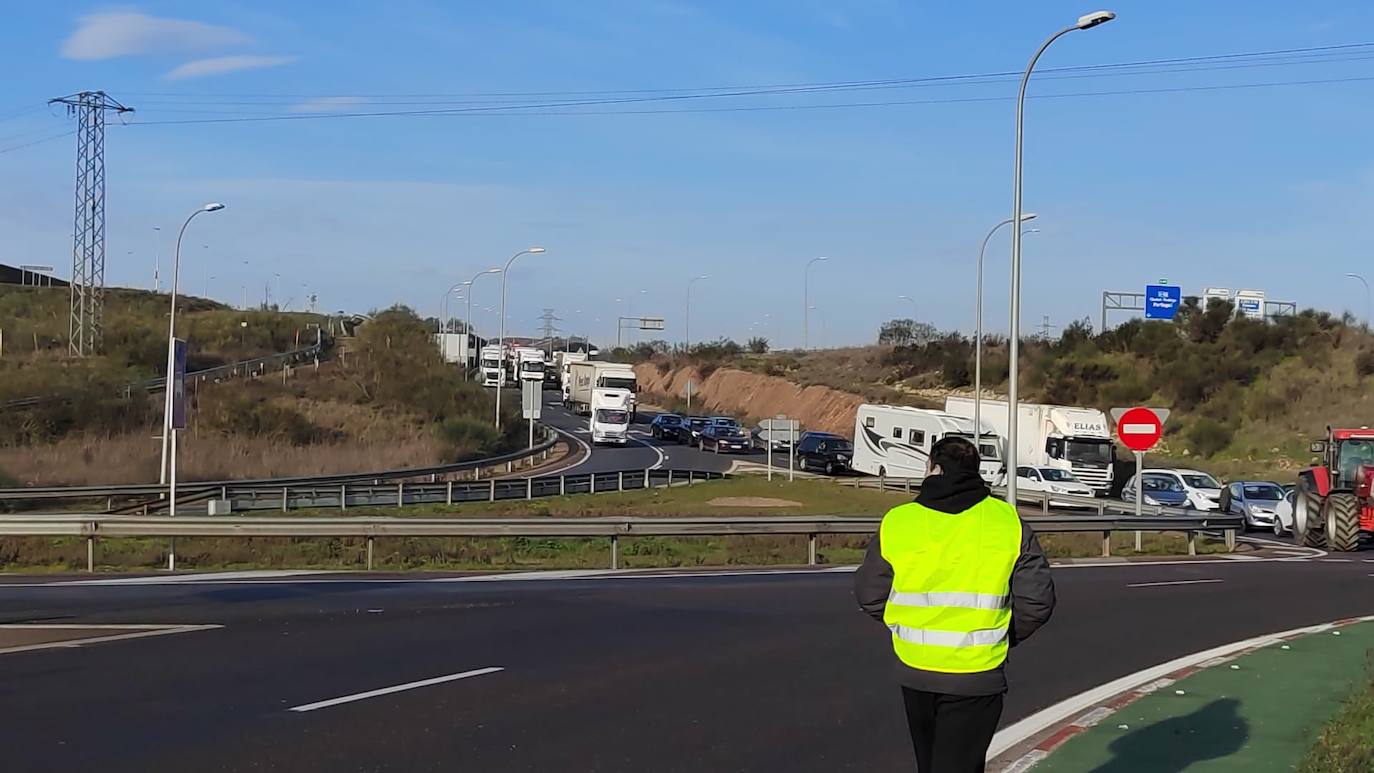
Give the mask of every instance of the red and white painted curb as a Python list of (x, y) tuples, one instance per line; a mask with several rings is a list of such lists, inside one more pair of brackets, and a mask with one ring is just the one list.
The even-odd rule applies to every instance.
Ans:
[(1063, 701), (1006, 727), (995, 735), (987, 756), (989, 773), (1023, 773), (1031, 769), (1072, 737), (1098, 724), (1105, 718), (1145, 696), (1167, 687), (1201, 670), (1217, 666), (1259, 649), (1310, 634), (1323, 632), (1349, 625), (1374, 620), (1374, 616), (1363, 616), (1279, 632), (1232, 643), (1182, 657), (1118, 679)]

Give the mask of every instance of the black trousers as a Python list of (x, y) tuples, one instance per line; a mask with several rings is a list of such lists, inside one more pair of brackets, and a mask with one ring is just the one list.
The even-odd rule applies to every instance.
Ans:
[(902, 687), (903, 697), (919, 773), (983, 773), (987, 751), (999, 722), (1003, 706), (1003, 695), (963, 696), (925, 692)]

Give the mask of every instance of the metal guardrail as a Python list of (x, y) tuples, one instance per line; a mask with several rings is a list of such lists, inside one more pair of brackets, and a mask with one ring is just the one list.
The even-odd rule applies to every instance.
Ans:
[[(178, 481), (178, 503), (193, 503), (217, 496), (221, 499), (262, 498), (266, 492), (288, 492), (288, 501), (299, 501), (304, 492), (319, 491), (329, 487), (336, 500), (330, 505), (298, 504), (294, 507), (339, 506), (337, 487), (349, 484), (368, 484), (379, 489), (384, 481), (402, 481), (415, 478), (429, 478), (431, 483), (437, 483), (441, 476), (470, 472), (479, 480), (481, 470), (505, 468), (506, 473), (513, 472), (516, 462), (532, 458), (545, 459), (559, 440), (558, 432), (542, 427), (543, 439), (533, 447), (497, 456), (439, 465), (378, 471), (284, 478), (228, 481)], [(115, 500), (164, 496), (167, 486), (158, 484), (122, 484), (105, 486), (0, 488), (0, 503), (48, 500), (73, 501), (103, 500), (107, 511), (115, 510)], [(431, 500), (413, 500), (407, 491), (403, 501), (414, 504)], [(389, 503), (360, 501), (356, 504), (397, 504), (394, 498)], [(393, 493), (399, 489), (393, 485), (386, 488)], [(348, 504), (353, 504), (350, 490)]]
[[(379, 538), (402, 537), (547, 537), (610, 538), (610, 567), (619, 568), (619, 539), (632, 537), (673, 536), (785, 535), (808, 537), (808, 563), (817, 564), (818, 539), (823, 535), (858, 535), (875, 533), (881, 519), (873, 516), (784, 516), (741, 518), (682, 517), (678, 518), (610, 517), (562, 518), (467, 518), (333, 517), (325, 518), (233, 517), (100, 516), (60, 515), (0, 516), (0, 536), (25, 537), (81, 537), (87, 540), (88, 570), (93, 570), (95, 541), (102, 538), (165, 537), (274, 538), (366, 538), (368, 567), (372, 569), (374, 541)], [(1190, 554), (1195, 552), (1195, 537), (1200, 530), (1225, 529), (1228, 545), (1233, 547), (1235, 531), (1242, 523), (1238, 516), (1166, 516), (1121, 518), (1090, 516), (1065, 516), (1025, 519), (1041, 533), (1103, 533), (1105, 554), (1109, 554), (1111, 533), (1121, 531), (1185, 532), (1189, 538)]]
[[(314, 359), (323, 352), (324, 346), (322, 341), (308, 347), (186, 373), (189, 382), (217, 381), (242, 374), (265, 373), (269, 366), (284, 365)], [(45, 395), (13, 399), (0, 403), (0, 409), (15, 409), (72, 399), (66, 395)], [(125, 384), (117, 396), (127, 397), (136, 392), (154, 393), (165, 389), (166, 376)]]
[[(1120, 515), (1134, 517), (1135, 508), (1134, 503), (1106, 498), (1088, 497), (1048, 492), (1030, 491), (1018, 488), (1017, 499), (1019, 505), (1038, 505), (1042, 515), (1049, 515), (1052, 508), (1094, 510), (1098, 516)], [(907, 478), (887, 478), (857, 477), (851, 480), (855, 488), (874, 488), (885, 491), (919, 493), (919, 480)], [(1154, 505), (1142, 505), (1142, 516), (1195, 516), (1201, 514), (1210, 514), (1216, 517), (1221, 517), (1212, 511)], [(1005, 487), (991, 487), (994, 496), (1005, 496)], [(1226, 516), (1235, 518), (1239, 524), (1240, 516)]]

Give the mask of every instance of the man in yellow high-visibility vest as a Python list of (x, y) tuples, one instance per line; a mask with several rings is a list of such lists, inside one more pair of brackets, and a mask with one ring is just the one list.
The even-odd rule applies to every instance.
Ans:
[(1007, 684), (1004, 668), (1009, 648), (1026, 639), (1049, 619), (1056, 601), (1049, 564), (1034, 534), (1010, 505), (993, 497), (979, 474), (979, 453), (972, 442), (959, 437), (945, 437), (931, 447), (928, 474), (915, 501), (887, 512), (855, 578), (855, 595), (863, 611), (883, 622), (889, 631), (918, 768), (921, 773), (982, 773), (989, 745), (999, 722)]

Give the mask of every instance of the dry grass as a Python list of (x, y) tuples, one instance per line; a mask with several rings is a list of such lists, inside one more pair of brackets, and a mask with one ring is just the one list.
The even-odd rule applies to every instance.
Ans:
[[(440, 464), (443, 446), (431, 433), (416, 433), (406, 439), (354, 440), (307, 446), (290, 446), (266, 437), (242, 438), (198, 437), (188, 431), (179, 439), (178, 476), (183, 481), (244, 479), (341, 473)], [(150, 430), (147, 435), (106, 438), (70, 438), (51, 445), (27, 448), (0, 448), (0, 468), (21, 485), (48, 486), (73, 485), (97, 485), (156, 482), (161, 440)]]

